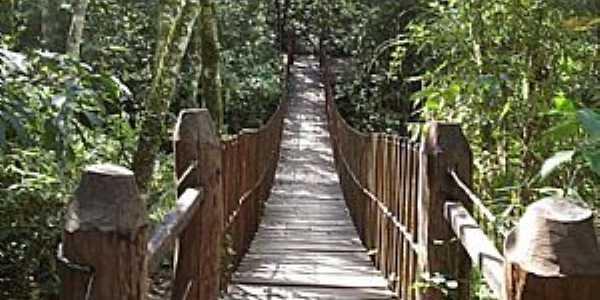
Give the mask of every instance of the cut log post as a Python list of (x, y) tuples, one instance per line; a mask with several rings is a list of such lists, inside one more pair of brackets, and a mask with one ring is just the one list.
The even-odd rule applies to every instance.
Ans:
[(600, 252), (594, 231), (592, 210), (576, 205), (572, 199), (556, 198), (545, 198), (529, 206), (517, 227), (510, 232), (505, 241), (506, 269), (506, 292), (508, 300), (532, 300), (536, 299), (553, 300), (585, 300), (600, 299)]
[[(187, 294), (187, 299), (194, 299), (213, 300), (218, 299), (220, 284), (220, 269), (222, 249), (222, 239), (224, 223), (223, 217), (222, 185), (221, 181), (222, 173), (222, 151), (220, 141), (209, 113), (207, 109), (191, 109), (182, 112), (174, 138), (177, 176), (186, 169), (193, 160), (197, 160), (198, 168), (198, 173), (194, 175), (196, 179), (189, 181), (188, 185), (199, 185), (204, 190), (204, 198), (200, 208), (192, 218), (192, 220), (180, 238), (177, 257), (174, 287), (171, 299), (180, 300)], [(180, 186), (180, 192), (186, 186)]]
[(146, 238), (145, 205), (138, 193), (133, 172), (122, 167), (111, 165), (95, 165), (87, 168), (84, 172), (74, 199), (69, 205), (66, 213), (63, 246), (59, 251), (59, 259), (66, 265), (61, 269), (62, 281), (61, 300), (111, 300), (116, 299), (139, 300), (146, 298)]
[[(472, 169), (472, 155), (468, 143), (461, 130), (459, 125), (430, 122), (427, 126), (427, 134), (421, 144), (420, 190), (418, 202), (419, 222), (418, 227), (420, 251), (419, 260), (419, 267), (421, 274), (438, 274), (450, 277), (458, 282), (457, 299), (471, 299), (469, 286), (471, 265), (468, 255), (464, 249), (454, 236), (448, 223), (444, 218), (444, 205), (449, 200), (462, 202), (469, 211), (472, 205), (466, 198), (463, 192), (457, 188), (449, 174), (449, 170), (454, 170), (467, 185), (471, 185)], [(439, 288), (427, 288), (419, 291), (419, 299), (436, 300), (445, 298)]]

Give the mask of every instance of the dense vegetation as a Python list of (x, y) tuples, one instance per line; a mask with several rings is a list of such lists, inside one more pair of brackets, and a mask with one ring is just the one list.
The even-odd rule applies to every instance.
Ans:
[[(214, 93), (221, 93), (224, 106), (223, 133), (233, 133), (244, 127), (258, 126), (267, 119), (276, 106), (281, 92), (279, 88), (280, 60), (273, 6), (265, 1), (138, 1), (99, 0), (95, 1), (41, 1), (20, 0), (0, 2), (0, 299), (50, 299), (56, 295), (58, 279), (57, 266), (54, 258), (61, 231), (63, 210), (78, 181), (79, 173), (86, 164), (109, 162), (136, 168), (136, 153), (140, 152), (140, 136), (150, 136), (156, 149), (141, 149), (155, 153), (148, 163), (152, 176), (144, 182), (151, 219), (158, 221), (174, 201), (170, 152), (170, 131), (180, 108), (208, 105), (206, 99), (214, 99)], [(209, 90), (209, 81), (219, 77), (208, 74), (209, 68), (222, 75), (215, 91)], [(73, 27), (80, 25), (83, 30), (81, 36), (72, 38)], [(247, 26), (247, 20), (252, 20), (254, 26)]]
[(78, 180), (79, 171), (89, 163), (110, 162), (134, 168), (141, 188), (146, 192), (152, 219), (158, 220), (173, 201), (172, 178), (169, 132), (180, 108), (207, 106), (225, 134), (261, 124), (273, 111), (279, 98), (280, 55), (294, 36), (297, 50), (311, 52), (321, 46), (334, 56), (350, 60), (353, 69), (338, 87), (338, 100), (346, 118), (363, 131), (414, 132), (422, 120), (460, 121), (474, 150), (477, 189), (498, 214), (509, 222), (525, 205), (547, 193), (565, 193), (600, 208), (598, 181), (600, 177), (600, 42), (600, 2), (593, 0), (570, 1), (498, 0), (491, 1), (379, 0), (310, 1), (296, 0), (189, 0), (185, 1), (51, 0), (9, 0), (0, 2), (0, 297), (10, 299), (45, 299), (55, 297), (58, 279), (54, 254), (60, 235), (63, 209)]
[[(498, 210), (510, 215), (546, 192), (564, 192), (597, 206), (598, 182), (600, 171), (600, 161), (597, 138), (599, 132), (600, 116), (594, 111), (600, 104), (600, 4), (596, 1), (578, 1), (576, 5), (568, 1), (419, 1), (408, 4), (386, 2), (374, 4), (363, 3), (363, 10), (369, 17), (359, 18), (366, 23), (358, 27), (370, 30), (361, 41), (375, 40), (370, 44), (355, 51), (360, 73), (342, 96), (349, 119), (357, 126), (367, 130), (403, 130), (395, 111), (408, 120), (443, 120), (461, 123), (471, 143), (475, 156), (477, 186), (491, 204), (498, 206)], [(381, 30), (374, 22), (384, 24), (388, 30)], [(551, 172), (558, 166), (563, 166), (559, 172)]]

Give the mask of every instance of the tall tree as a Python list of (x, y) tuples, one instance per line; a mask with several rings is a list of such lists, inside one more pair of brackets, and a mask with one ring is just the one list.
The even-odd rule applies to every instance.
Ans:
[(210, 112), (215, 123), (219, 132), (223, 128), (224, 110), (222, 95), (221, 63), (218, 35), (217, 20), (217, 13), (215, 4), (213, 0), (201, 0), (202, 5), (200, 22), (201, 54), (203, 65), (203, 70), (201, 73), (202, 97), (206, 106)]
[(145, 100), (145, 114), (141, 127), (137, 150), (134, 156), (133, 167), (136, 177), (137, 183), (141, 190), (145, 190), (153, 174), (156, 157), (164, 134), (164, 118), (176, 90), (179, 73), (182, 61), (191, 39), (193, 27), (199, 14), (200, 6), (197, 0), (182, 1), (178, 0), (162, 0), (161, 5), (161, 16), (153, 76), (153, 80)]
[(10, 33), (14, 30), (15, 12), (14, 8), (15, 3), (14, 0), (4, 0), (0, 2), (0, 33), (6, 34)]
[[(181, 107), (190, 108), (195, 108), (200, 106), (200, 82), (202, 74), (203, 67), (202, 66), (202, 46), (201, 35), (198, 29), (193, 31), (192, 39), (188, 48), (188, 60), (191, 67), (192, 77), (189, 87), (190, 92), (189, 96), (182, 100)], [(200, 17), (196, 21), (195, 28), (199, 28)]]
[(42, 40), (42, 46), (51, 51), (59, 53), (65, 53), (66, 47), (66, 38), (68, 34), (69, 22), (70, 21), (68, 12), (62, 0), (42, 0), (40, 3), (42, 11), (42, 22), (41, 26)]
[(79, 58), (80, 54), (81, 43), (82, 43), (83, 32), (85, 25), (85, 21), (89, 0), (73, 0), (72, 3), (73, 13), (66, 43), (66, 52), (74, 57)]

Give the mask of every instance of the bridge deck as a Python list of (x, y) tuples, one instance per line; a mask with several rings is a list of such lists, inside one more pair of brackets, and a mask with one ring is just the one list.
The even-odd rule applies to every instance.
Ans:
[(280, 161), (272, 194), (266, 205), (264, 217), (250, 249), (235, 274), (224, 299), (230, 300), (237, 299), (393, 299), (385, 279), (372, 265), (366, 249), (362, 245), (349, 216), (335, 170), (326, 117), (324, 97), (319, 81), (318, 66), (314, 61), (305, 58), (298, 61), (292, 71), (292, 90), (288, 115), (286, 119)]

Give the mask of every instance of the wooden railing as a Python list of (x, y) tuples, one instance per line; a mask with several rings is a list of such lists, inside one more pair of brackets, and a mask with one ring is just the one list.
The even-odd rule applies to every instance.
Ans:
[(68, 208), (63, 241), (59, 248), (58, 257), (63, 266), (61, 273), (62, 283), (61, 300), (83, 300), (146, 299), (148, 274), (154, 271), (167, 254), (173, 254), (174, 268), (171, 300), (217, 300), (221, 288), (227, 285), (229, 271), (235, 267), (248, 248), (259, 223), (263, 203), (268, 198), (275, 175), (284, 120), (287, 110), (287, 72), (284, 72), (282, 89), (284, 96), (278, 109), (265, 125), (258, 129), (243, 130), (240, 134), (222, 140), (215, 130), (209, 112), (203, 109), (192, 109), (181, 112), (174, 133), (175, 182), (178, 196), (176, 206), (147, 238), (146, 206), (136, 187), (134, 174), (126, 168), (112, 165), (96, 165), (86, 169), (76, 193)]
[[(471, 188), (472, 156), (468, 142), (458, 125), (430, 122), (422, 125), (422, 137), (418, 140), (387, 134), (366, 134), (353, 129), (340, 114), (335, 103), (335, 75), (329, 58), (321, 52), (322, 79), (325, 87), (329, 125), (337, 168), (345, 198), (362, 241), (372, 254), (374, 264), (388, 279), (390, 286), (401, 299), (471, 299), (471, 266), (479, 267), (484, 281), (498, 299), (517, 300), (550, 299), (597, 299), (600, 292), (600, 251), (594, 235), (592, 212), (566, 199), (549, 197), (531, 205), (516, 227), (505, 237), (488, 237), (474, 217), (474, 211), (481, 216), (487, 227), (496, 227), (497, 219)], [(496, 238), (500, 238), (505, 248), (500, 251), (496, 248)]]
[(403, 299), (416, 299), (415, 291), (412, 287), (417, 282), (418, 248), (418, 225), (419, 219), (417, 207), (420, 162), (419, 157), (419, 144), (404, 137), (382, 134), (366, 134), (353, 129), (341, 116), (333, 99), (334, 90), (331, 71), (328, 67), (327, 61), (322, 58), (327, 106), (327, 110), (336, 166), (340, 179), (343, 192), (358, 232), (365, 245), (371, 252), (376, 266), (388, 280), (392, 289)]

